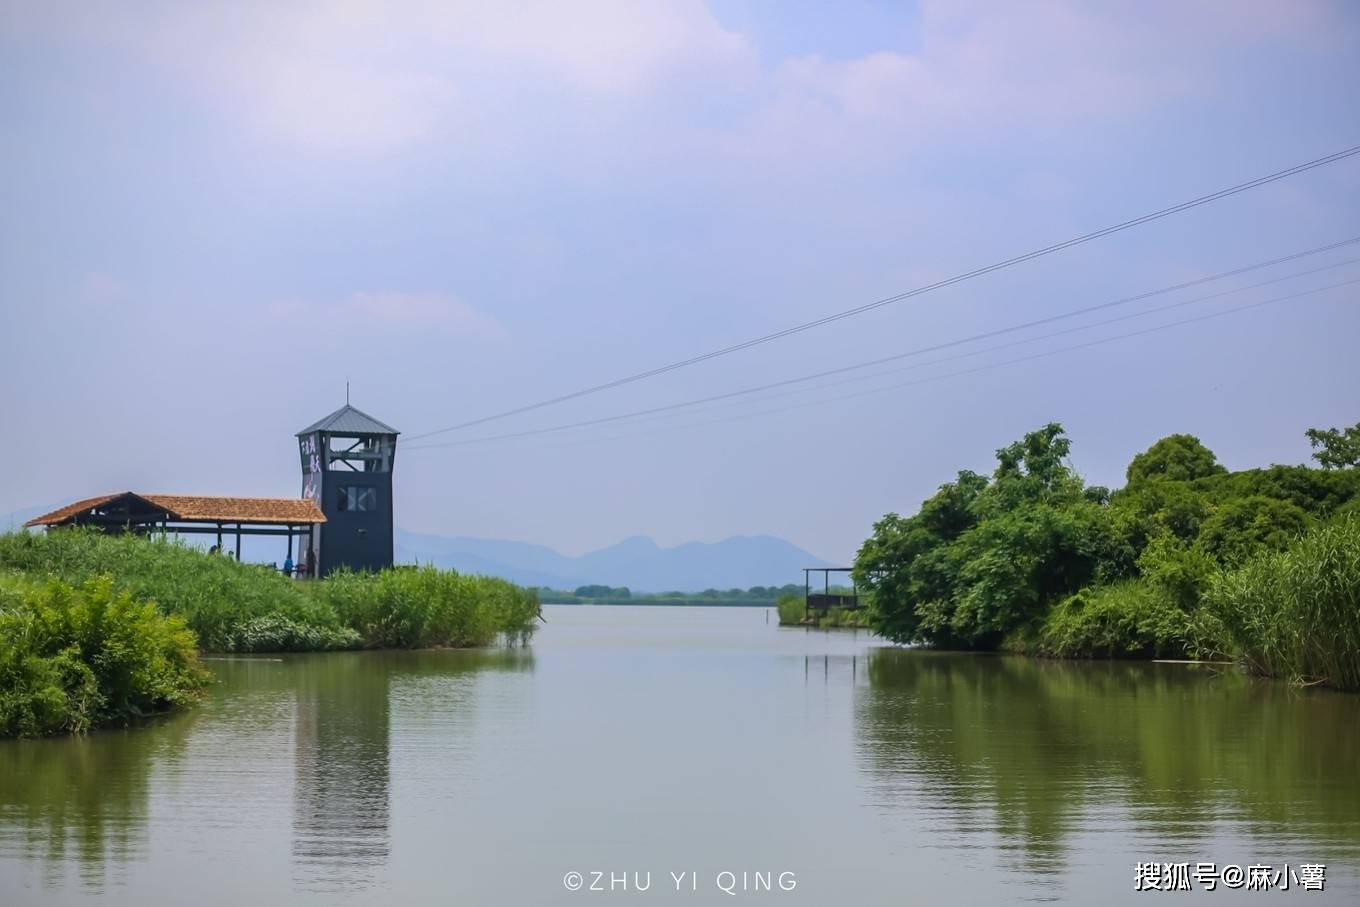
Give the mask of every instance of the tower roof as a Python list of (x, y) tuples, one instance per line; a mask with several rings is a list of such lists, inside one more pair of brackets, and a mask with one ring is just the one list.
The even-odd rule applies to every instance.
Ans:
[(374, 418), (350, 405), (346, 405), (299, 432), (299, 436), (310, 434), (318, 431), (349, 435), (376, 434), (399, 434), (398, 430)]

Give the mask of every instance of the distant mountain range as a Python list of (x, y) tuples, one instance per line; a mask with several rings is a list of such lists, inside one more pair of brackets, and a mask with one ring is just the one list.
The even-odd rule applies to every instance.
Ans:
[(715, 543), (692, 542), (665, 549), (646, 536), (634, 536), (608, 547), (571, 558), (545, 546), (511, 541), (416, 534), (398, 528), (395, 535), (396, 559), (400, 562), (420, 561), (465, 572), (499, 576), (520, 584), (569, 590), (585, 584), (625, 586), (636, 592), (696, 592), (708, 588), (727, 589), (801, 582), (803, 567), (830, 566), (825, 561), (783, 539), (768, 535), (732, 537)]

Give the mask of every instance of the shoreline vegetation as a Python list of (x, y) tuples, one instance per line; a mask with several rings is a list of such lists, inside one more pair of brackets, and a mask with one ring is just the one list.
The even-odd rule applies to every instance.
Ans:
[(319, 580), (296, 581), (268, 568), (209, 555), (179, 542), (73, 529), (38, 534), (21, 532), (0, 535), (0, 736), (36, 736), (131, 723), (146, 716), (188, 704), (200, 697), (211, 677), (199, 664), (199, 653), (315, 652), (348, 649), (468, 647), (527, 643), (536, 628), (541, 609), (535, 592), (497, 578), (465, 575), (428, 566), (395, 568), (373, 573), (337, 572)]
[[(809, 612), (803, 594), (795, 592), (781, 595), (777, 602), (779, 625), (785, 627), (810, 627), (822, 629), (835, 628), (871, 628), (870, 615), (868, 608), (849, 609), (833, 607), (821, 612)], [(832, 594), (849, 594), (853, 590), (848, 587), (832, 586), (828, 591)]]
[(524, 589), (505, 580), (422, 566), (297, 581), (264, 567), (209, 555), (176, 541), (75, 529), (0, 534), (0, 737), (44, 735), (125, 724), (197, 701), (211, 680), (199, 653), (260, 653), (526, 644), (541, 618), (540, 597), (564, 604), (719, 605), (776, 608), (781, 626), (864, 627), (891, 641), (966, 651), (1002, 651), (1049, 657), (1231, 660), (1252, 674), (1360, 692), (1360, 427), (1308, 431), (1320, 467), (1278, 466), (1229, 472), (1194, 435), (1169, 435), (1132, 459), (1121, 490), (1087, 485), (1069, 462), (1070, 442), (1060, 424), (1051, 423), (998, 451), (991, 476), (962, 470), (908, 517), (889, 512), (856, 554), (853, 578), (868, 607), (809, 615), (799, 586), (633, 595), (627, 588), (584, 586), (572, 591)]
[(954, 650), (1003, 651), (1059, 658), (1139, 658), (1231, 660), (1252, 674), (1360, 692), (1360, 427), (1307, 431), (1321, 468), (1281, 465), (1229, 472), (1194, 435), (1171, 434), (1132, 459), (1123, 489), (1087, 485), (1069, 462), (1070, 440), (1055, 422), (996, 452), (997, 467), (988, 477), (964, 469), (908, 518), (891, 512), (878, 522), (855, 558), (855, 581), (868, 598), (870, 628), (888, 640)]

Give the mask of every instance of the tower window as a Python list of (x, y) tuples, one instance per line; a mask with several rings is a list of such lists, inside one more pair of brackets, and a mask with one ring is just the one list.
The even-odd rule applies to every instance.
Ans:
[(339, 486), (337, 490), (338, 494), (337, 509), (341, 511), (371, 511), (377, 509), (377, 490), (371, 487), (357, 486)]

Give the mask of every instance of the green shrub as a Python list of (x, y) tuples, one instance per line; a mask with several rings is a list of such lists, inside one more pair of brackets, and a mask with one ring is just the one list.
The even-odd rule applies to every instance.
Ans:
[(227, 647), (230, 651), (245, 653), (276, 652), (307, 652), (357, 648), (362, 645), (362, 639), (357, 632), (347, 627), (331, 627), (300, 623), (280, 614), (272, 614), (252, 618), (230, 630)]
[(1360, 515), (1346, 514), (1306, 534), (1286, 551), (1262, 553), (1236, 569), (1219, 575), (1206, 592), (1204, 608), (1227, 652), (1255, 673), (1310, 683), (1323, 683), (1345, 690), (1360, 690)]
[(805, 601), (802, 595), (794, 594), (785, 594), (778, 598), (776, 604), (780, 625), (800, 625), (806, 620), (806, 612)]
[(1152, 539), (1137, 561), (1139, 571), (1148, 584), (1181, 609), (1188, 612), (1195, 609), (1218, 567), (1214, 560), (1198, 545), (1188, 545), (1170, 533), (1163, 533)]
[(837, 607), (831, 607), (821, 618), (816, 625), (825, 628), (852, 628), (869, 626), (869, 610), (864, 608), (854, 609), (848, 609)]
[(1084, 589), (1066, 598), (1052, 609), (1043, 621), (1032, 647), (1037, 653), (1062, 657), (1155, 657), (1184, 655), (1192, 646), (1191, 623), (1188, 616), (1161, 590), (1145, 581), (1127, 581), (1111, 585)]
[(1226, 501), (1203, 523), (1198, 540), (1204, 550), (1221, 564), (1237, 565), (1263, 549), (1283, 550), (1309, 527), (1310, 518), (1302, 508), (1288, 500), (1256, 495)]
[(162, 616), (151, 604), (138, 601), (126, 591), (116, 592), (111, 578), (93, 578), (77, 587), (53, 579), (41, 584), (12, 575), (0, 577), (0, 736), (36, 736), (64, 731), (79, 732), (96, 726), (120, 724), (196, 700), (208, 680), (197, 660), (197, 640), (180, 618)]
[(154, 601), (164, 613), (179, 615), (198, 637), (201, 646), (207, 651), (261, 651), (257, 648), (239, 649), (240, 630), (260, 618), (284, 618), (307, 634), (329, 643), (322, 648), (341, 647), (350, 637), (334, 632), (342, 629), (334, 614), (298, 589), (302, 584), (271, 570), (221, 557), (213, 557), (179, 542), (141, 537), (129, 534), (109, 535), (93, 530), (62, 529), (45, 533), (13, 533), (0, 535), (0, 568), (18, 570), (37, 577), (53, 577), (76, 584), (95, 576), (110, 575), (117, 589), (129, 591), (138, 599)]
[(485, 646), (500, 636), (512, 643), (526, 641), (533, 634), (540, 611), (536, 593), (500, 579), (460, 574), (427, 566), (418, 568), (398, 568), (374, 574), (339, 571), (314, 584), (307, 584), (313, 598), (333, 611), (344, 625), (357, 633), (368, 647), (418, 648), (436, 646)]

